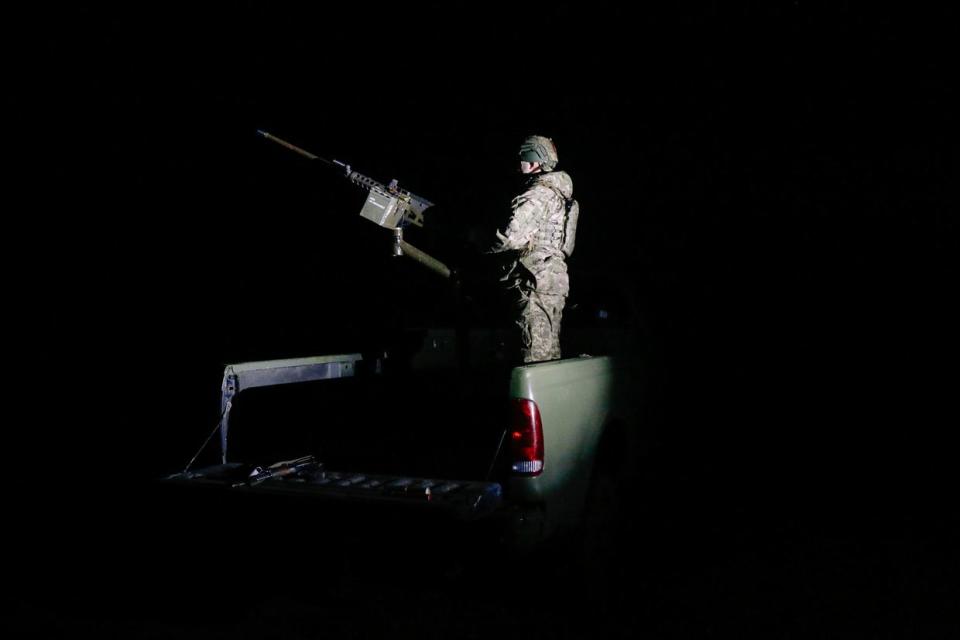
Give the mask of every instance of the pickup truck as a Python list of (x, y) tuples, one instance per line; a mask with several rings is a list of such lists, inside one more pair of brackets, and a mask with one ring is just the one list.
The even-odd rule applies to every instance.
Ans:
[(497, 331), (462, 332), (443, 328), (408, 332), (403, 345), (387, 352), (342, 354), (227, 364), (220, 385), (219, 460), (165, 476), (164, 485), (211, 488), (235, 496), (285, 495), (315, 501), (317, 510), (345, 505), (365, 513), (385, 509), (407, 513), (411, 519), (431, 515), (478, 528), (505, 547), (524, 553), (611, 519), (611, 481), (635, 472), (638, 443), (639, 368), (633, 359), (582, 354), (560, 360), (512, 366), (503, 355), (505, 340)]
[[(317, 500), (333, 510), (346, 504), (371, 512), (382, 509), (434, 515), (495, 529), (497, 539), (516, 550), (533, 548), (598, 521), (596, 504), (612, 502), (611, 478), (637, 467), (629, 456), (637, 449), (638, 400), (642, 387), (636, 361), (613, 347), (618, 356), (583, 354), (575, 327), (565, 321), (566, 349), (578, 356), (514, 367), (505, 353), (519, 353), (518, 345), (509, 345), (502, 331), (469, 330), (462, 321), (449, 329), (414, 330), (388, 350), (230, 364), (224, 368), (219, 418), (220, 462), (168, 475), (167, 483), (216, 488), (236, 494), (279, 494)], [(452, 269), (405, 241), (404, 229), (423, 225), (423, 211), (433, 203), (398, 188), (395, 180), (388, 187), (355, 172), (345, 162), (328, 161), (261, 130), (262, 136), (309, 159), (344, 168), (349, 179), (369, 192), (360, 216), (394, 233), (392, 256), (407, 256), (446, 280), (460, 280), (470, 268), (454, 279)], [(581, 311), (571, 303), (569, 311), (576, 317)], [(474, 300), (475, 311), (489, 306)], [(405, 281), (395, 273), (390, 282)], [(608, 318), (598, 309), (595, 318)]]

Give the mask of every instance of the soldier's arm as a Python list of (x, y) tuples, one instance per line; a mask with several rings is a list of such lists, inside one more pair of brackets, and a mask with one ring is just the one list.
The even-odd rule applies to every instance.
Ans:
[(518, 197), (514, 203), (513, 214), (507, 228), (503, 234), (498, 230), (496, 234), (498, 241), (490, 251), (499, 252), (523, 249), (529, 244), (537, 231), (538, 225), (544, 214), (544, 206), (543, 199), (539, 197), (531, 190)]

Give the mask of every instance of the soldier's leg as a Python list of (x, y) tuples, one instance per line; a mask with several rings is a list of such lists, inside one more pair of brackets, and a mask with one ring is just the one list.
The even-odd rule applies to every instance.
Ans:
[(560, 322), (566, 297), (531, 292), (521, 298), (521, 306), (518, 322), (521, 332), (523, 362), (532, 362), (559, 359), (561, 355), (559, 342)]
[(544, 337), (547, 344), (548, 356), (546, 359), (558, 359), (562, 358), (560, 346), (560, 334), (562, 315), (565, 303), (565, 296), (544, 294), (540, 293), (539, 297), (541, 305), (547, 317), (548, 322), (545, 328), (547, 332)]
[(516, 323), (519, 329), (522, 362), (525, 363), (537, 360), (533, 354), (536, 317), (538, 312), (537, 305), (533, 302), (529, 293), (524, 292), (521, 296), (518, 302), (518, 310)]

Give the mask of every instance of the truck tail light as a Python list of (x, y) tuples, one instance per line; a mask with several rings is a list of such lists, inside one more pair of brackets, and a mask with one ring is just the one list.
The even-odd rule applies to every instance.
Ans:
[(518, 475), (529, 476), (539, 476), (544, 467), (544, 447), (541, 417), (537, 404), (531, 400), (520, 398), (513, 398), (512, 421), (508, 432), (509, 448), (512, 472)]

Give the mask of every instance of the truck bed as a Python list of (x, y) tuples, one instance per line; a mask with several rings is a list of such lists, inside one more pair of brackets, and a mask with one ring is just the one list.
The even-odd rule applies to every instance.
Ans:
[(360, 370), (352, 377), (246, 390), (237, 396), (232, 411), (230, 429), (230, 460), (264, 465), (313, 453), (327, 468), (373, 474), (482, 480), (489, 477), (507, 422), (508, 377), (440, 370), (424, 372), (403, 371), (381, 372)]
[[(379, 361), (364, 362), (357, 356), (255, 363), (228, 368), (223, 381), (229, 416), (229, 462), (225, 448), (220, 464), (208, 462), (165, 478), (168, 483), (230, 490), (235, 493), (281, 494), (344, 502), (385, 504), (449, 513), (463, 519), (477, 518), (498, 508), (502, 495), (497, 462), (507, 423), (508, 370), (452, 370), (448, 368), (417, 368)], [(254, 474), (283, 460), (299, 459), (309, 455), (310, 463), (280, 478)]]

